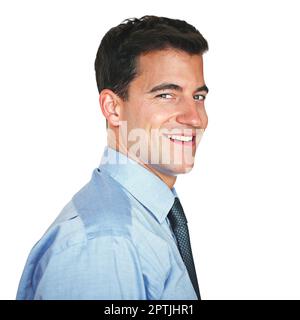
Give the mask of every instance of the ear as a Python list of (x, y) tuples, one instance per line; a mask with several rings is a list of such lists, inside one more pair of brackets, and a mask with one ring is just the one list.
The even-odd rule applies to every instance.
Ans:
[(102, 112), (104, 116), (107, 120), (110, 125), (114, 127), (120, 126), (119, 125), (120, 120), (121, 122), (120, 113), (121, 100), (112, 90), (108, 89), (103, 89), (100, 93), (99, 97), (99, 101)]

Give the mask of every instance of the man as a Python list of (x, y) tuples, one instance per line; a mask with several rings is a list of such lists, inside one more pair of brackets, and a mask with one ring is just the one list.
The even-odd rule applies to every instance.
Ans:
[(107, 123), (107, 144), (99, 167), (94, 170), (90, 181), (74, 196), (42, 238), (31, 251), (20, 282), (17, 299), (184, 299), (201, 299), (189, 238), (186, 218), (174, 187), (177, 175), (188, 172), (192, 169), (197, 146), (208, 122), (204, 101), (208, 91), (204, 81), (202, 54), (209, 49), (207, 42), (195, 28), (184, 21), (152, 16), (145, 16), (140, 19), (129, 19), (108, 31), (102, 40), (97, 53), (95, 64), (100, 106)]

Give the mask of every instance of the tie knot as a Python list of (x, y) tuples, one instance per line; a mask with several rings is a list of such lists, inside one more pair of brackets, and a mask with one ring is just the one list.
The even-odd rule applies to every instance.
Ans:
[(182, 225), (187, 224), (187, 220), (183, 210), (182, 206), (178, 197), (175, 197), (174, 203), (171, 209), (168, 214), (168, 218), (172, 227), (173, 230), (179, 226)]

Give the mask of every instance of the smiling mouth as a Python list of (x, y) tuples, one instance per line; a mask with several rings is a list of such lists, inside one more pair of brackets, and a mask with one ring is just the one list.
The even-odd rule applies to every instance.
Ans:
[(195, 145), (195, 141), (196, 137), (194, 135), (190, 136), (178, 135), (163, 135), (167, 138), (173, 142), (173, 143), (185, 146), (191, 146)]

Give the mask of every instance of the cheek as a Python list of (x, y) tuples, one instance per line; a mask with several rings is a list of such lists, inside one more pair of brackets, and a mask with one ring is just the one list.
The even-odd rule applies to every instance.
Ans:
[(143, 129), (160, 128), (163, 123), (167, 122), (171, 117), (170, 113), (167, 109), (152, 103), (148, 103), (144, 101), (135, 101), (135, 103), (129, 103), (126, 106), (127, 110), (123, 113), (127, 118), (123, 119), (128, 121), (128, 127), (131, 128), (145, 128)]
[(127, 122), (128, 127), (131, 128), (139, 127), (140, 125), (140, 121), (141, 117), (139, 105), (136, 103), (127, 103), (124, 107), (124, 111), (122, 120)]
[(132, 116), (132, 125), (136, 127), (145, 128), (145, 129), (154, 127), (159, 126), (162, 117), (152, 105), (146, 104), (142, 104), (135, 108), (134, 113)]
[(155, 128), (159, 128), (161, 127), (167, 122), (174, 118), (174, 110), (175, 112), (174, 105), (171, 111), (167, 106), (160, 106), (152, 105), (151, 112), (148, 112), (147, 115), (148, 121), (150, 125), (151, 123), (151, 127)]
[(161, 113), (162, 112), (157, 112), (153, 114), (152, 113), (151, 119), (152, 127), (158, 128), (161, 127), (162, 124), (167, 121), (168, 117), (167, 114)]

